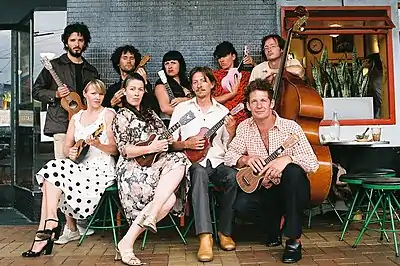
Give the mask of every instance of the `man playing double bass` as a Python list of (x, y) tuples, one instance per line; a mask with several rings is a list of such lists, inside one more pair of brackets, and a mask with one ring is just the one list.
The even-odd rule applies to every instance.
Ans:
[[(253, 220), (259, 227), (264, 236), (266, 235), (265, 242), (268, 247), (282, 245), (281, 217), (285, 217), (283, 225), (285, 234), (288, 238), (282, 258), (283, 263), (293, 263), (300, 260), (302, 246), (300, 240), (302, 232), (302, 219), (303, 209), (308, 207), (310, 199), (310, 184), (306, 173), (315, 172), (319, 166), (316, 156), (302, 129), (296, 122), (279, 117), (273, 109), (274, 103), (272, 99), (273, 93), (271, 86), (266, 80), (256, 79), (247, 86), (245, 93), (246, 105), (252, 116), (239, 124), (235, 135), (228, 148), (225, 158), (225, 165), (239, 168), (251, 167), (254, 172), (258, 172), (265, 177), (261, 184), (261, 188), (253, 193), (249, 194), (239, 190), (234, 207), (237, 216), (245, 220)], [(293, 134), (297, 135), (299, 139), (298, 143), (287, 149), (277, 158), (265, 165), (264, 160), (283, 144)]]
[[(278, 73), (281, 61), (282, 55), (283, 50), (285, 45), (285, 40), (281, 36), (274, 34), (268, 35), (263, 38), (261, 44), (261, 51), (262, 57), (265, 61), (254, 67), (251, 73), (249, 81), (250, 82), (258, 78), (263, 79), (267, 79), (269, 83), (273, 83), (274, 77)], [(285, 70), (303, 79), (305, 72), (303, 67), (300, 62), (296, 59), (286, 59)]]

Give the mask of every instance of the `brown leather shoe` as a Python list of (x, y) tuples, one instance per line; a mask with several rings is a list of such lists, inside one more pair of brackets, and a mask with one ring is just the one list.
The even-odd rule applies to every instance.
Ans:
[(197, 255), (199, 261), (204, 262), (208, 262), (213, 260), (213, 241), (212, 234), (208, 233), (202, 233), (204, 234), (200, 234), (199, 237), (200, 242), (199, 249)]
[(230, 251), (235, 249), (235, 243), (231, 237), (225, 235), (220, 232), (218, 232), (218, 234), (220, 245), (221, 248), (226, 251)]

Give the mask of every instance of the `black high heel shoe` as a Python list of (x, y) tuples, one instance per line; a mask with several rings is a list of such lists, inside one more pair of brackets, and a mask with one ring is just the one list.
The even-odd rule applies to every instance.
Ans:
[[(43, 254), (46, 255), (50, 255), (52, 252), (53, 247), (54, 243), (50, 238), (46, 238), (48, 239), (34, 239), (34, 240), (31, 247), (28, 251), (22, 253), (22, 257), (38, 257)], [(37, 252), (32, 251), (32, 249), (35, 243), (37, 242), (41, 242), (42, 241), (47, 241), (46, 245), (39, 251)], [(38, 232), (40, 232), (39, 230)]]
[[(61, 225), (58, 220), (52, 219), (46, 219), (44, 224), (44, 228), (46, 228), (46, 225), (48, 221), (58, 222), (57, 223), (57, 227), (56, 227), (52, 229), (46, 229), (38, 231), (36, 236), (42, 240), (51, 239), (52, 241), (57, 240), (59, 239), (61, 232)], [(54, 237), (52, 237), (53, 235), (54, 233)]]

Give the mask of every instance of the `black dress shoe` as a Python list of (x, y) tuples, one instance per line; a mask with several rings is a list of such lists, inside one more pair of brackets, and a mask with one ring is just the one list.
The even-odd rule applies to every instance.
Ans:
[(265, 243), (267, 247), (272, 247), (281, 246), (282, 244), (282, 240), (281, 236), (273, 236), (269, 237), (269, 235), (266, 239)]
[(285, 263), (295, 263), (299, 261), (302, 257), (302, 247), (301, 243), (296, 241), (297, 240), (288, 239), (286, 242), (286, 244), (282, 259), (282, 262)]

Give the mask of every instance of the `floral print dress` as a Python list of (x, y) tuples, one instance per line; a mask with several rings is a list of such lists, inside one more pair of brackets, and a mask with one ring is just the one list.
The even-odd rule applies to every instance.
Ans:
[[(188, 170), (191, 164), (185, 154), (180, 152), (170, 152), (161, 154), (156, 162), (150, 167), (142, 167), (132, 158), (126, 158), (120, 155), (116, 168), (116, 178), (118, 185), (120, 198), (126, 217), (130, 224), (134, 221), (136, 217), (145, 206), (153, 200), (155, 190), (161, 175), (168, 172), (173, 169), (182, 165), (186, 166), (184, 177), (180, 185), (176, 190), (176, 196), (177, 200), (172, 210), (172, 213), (179, 216), (183, 216), (189, 188), (189, 175)], [(148, 124), (138, 119), (135, 113), (126, 108), (122, 108), (118, 112), (113, 121), (112, 128), (119, 152), (121, 153), (125, 146), (130, 145), (134, 145), (140, 142), (146, 141), (153, 132), (159, 135), (167, 130), (160, 118), (153, 112), (153, 116), (156, 121), (155, 125)]]

